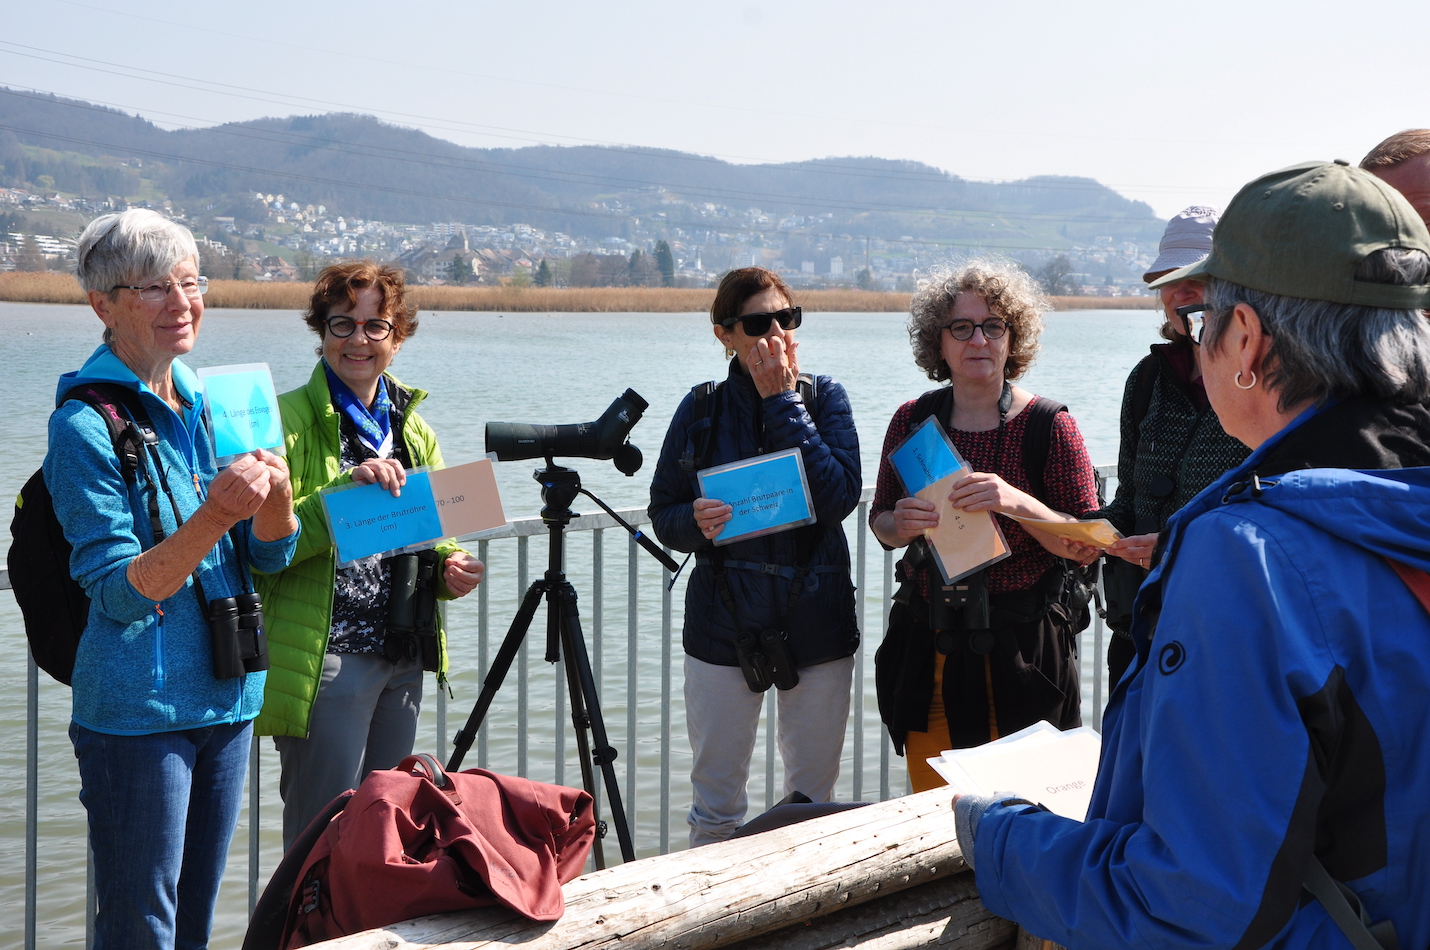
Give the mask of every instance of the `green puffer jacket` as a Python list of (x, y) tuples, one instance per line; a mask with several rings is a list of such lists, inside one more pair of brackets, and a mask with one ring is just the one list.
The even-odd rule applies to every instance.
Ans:
[[(295, 512), (303, 529), (290, 566), (278, 574), (254, 576), (263, 604), (271, 663), (261, 712), (254, 725), (255, 734), (307, 737), (310, 712), (319, 684), (330, 629), (335, 577), (335, 553), (319, 494), (320, 489), (351, 484), (349, 474), (340, 474), (339, 416), (332, 406), (325, 370), (320, 360), (305, 387), (281, 395), (279, 401), (285, 435), (286, 459), (292, 478)], [(403, 388), (410, 396), (400, 425), (413, 465), (443, 466), (443, 462), (434, 433), (414, 410), (428, 393), (404, 387), (388, 374), (388, 385)], [(444, 631), (439, 631), (439, 685), (445, 685), (447, 665)], [(446, 541), (436, 546), (444, 559), (459, 548)], [(442, 581), (439, 597), (450, 600), (452, 596)]]

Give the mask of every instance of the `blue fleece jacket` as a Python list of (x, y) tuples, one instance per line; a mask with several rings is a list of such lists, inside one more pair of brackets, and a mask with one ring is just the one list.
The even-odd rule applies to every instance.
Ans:
[[(117, 383), (138, 391), (154, 425), (167, 481), (185, 521), (203, 503), (203, 491), (217, 474), (209, 432), (202, 422), (202, 394), (196, 375), (176, 359), (171, 370), (176, 390), (188, 407), (181, 417), (147, 387), (105, 346), (100, 346), (79, 371), (60, 377), (43, 470), (58, 519), (73, 550), (70, 571), (92, 600), (89, 620), (78, 650), (72, 682), (73, 720), (93, 731), (123, 735), (144, 734), (251, 720), (261, 708), (265, 674), (260, 672), (224, 680), (214, 679), (208, 629), (190, 579), (177, 593), (158, 604), (140, 594), (127, 579), (128, 562), (155, 543), (147, 511), (152, 463), (147, 461), (134, 486), (125, 484), (107, 429), (98, 412), (78, 400), (63, 401), (65, 394), (79, 385), (96, 382)], [(239, 559), (228, 535), (202, 560), (198, 571), (207, 598), (231, 597), (245, 590)], [(250, 521), (236, 529), (244, 537), (252, 566), (269, 572), (281, 570), (290, 560), (299, 534), (267, 543), (254, 538)], [(169, 503), (160, 495), (159, 514), (167, 537), (177, 528)]]
[[(1430, 716), (1430, 618), (1386, 560), (1430, 571), (1430, 468), (1293, 470), (1251, 481), (1252, 472), (1275, 472), (1278, 443), (1317, 413), (1312, 409), (1195, 499), (1170, 522), (1165, 556), (1138, 596), (1133, 633), (1139, 657), (1108, 702), (1101, 767), (1087, 821), (1079, 823), (1024, 805), (992, 804), (981, 814), (973, 847), (979, 892), (988, 909), (1068, 948), (1347, 947), (1348, 941), (1300, 886), (1312, 852), (1364, 901), (1371, 921), (1392, 920), (1402, 948), (1430, 945)], [(1425, 431), (1386, 429), (1379, 445), (1422, 443)]]

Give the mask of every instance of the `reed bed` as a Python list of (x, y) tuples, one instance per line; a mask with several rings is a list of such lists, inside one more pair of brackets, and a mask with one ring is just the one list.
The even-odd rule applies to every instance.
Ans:
[(66, 304), (81, 304), (86, 302), (86, 298), (73, 275), (56, 272), (14, 272), (0, 273), (0, 301)]
[[(527, 312), (707, 312), (714, 297), (714, 289), (656, 288), (575, 288), (411, 286), (409, 297), (420, 310), (437, 311)], [(210, 308), (305, 310), (313, 285), (302, 282), (291, 283), (213, 280), (204, 302)], [(0, 272), (0, 301), (41, 303), (82, 304), (86, 298), (72, 275), (56, 272)], [(859, 291), (854, 289), (796, 290), (796, 303), (813, 312), (906, 312), (910, 296), (905, 293)], [(1095, 298), (1091, 297), (1054, 297), (1056, 311), (1096, 309), (1156, 309), (1154, 297)]]

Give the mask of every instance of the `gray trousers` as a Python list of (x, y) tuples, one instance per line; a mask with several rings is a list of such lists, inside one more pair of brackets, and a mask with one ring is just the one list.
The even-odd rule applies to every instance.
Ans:
[(285, 851), (329, 802), (348, 789), (356, 788), (369, 771), (392, 768), (413, 751), (424, 678), (420, 661), (390, 662), (380, 654), (329, 654), (325, 656), (319, 688), (310, 715), (308, 738), (274, 737), (281, 764), (280, 792), (283, 802), (283, 839)]
[[(684, 688), (688, 733), (694, 757), (691, 776), (693, 800), (688, 819), (691, 847), (728, 839), (741, 826), (748, 807), (747, 785), (760, 714), (766, 694), (750, 691), (740, 668), (709, 664), (686, 655)], [(784, 796), (797, 790), (816, 802), (829, 801), (837, 780), (851, 700), (851, 685), (854, 661), (852, 657), (799, 669), (800, 682), (793, 690), (777, 691), (777, 742), (785, 773)]]

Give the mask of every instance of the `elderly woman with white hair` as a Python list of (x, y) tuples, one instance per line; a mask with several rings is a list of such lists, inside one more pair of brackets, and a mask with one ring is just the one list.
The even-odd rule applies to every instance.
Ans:
[[(191, 351), (202, 321), (206, 285), (192, 233), (152, 211), (133, 210), (97, 218), (77, 242), (78, 278), (105, 329), (103, 342), (78, 371), (61, 376), (43, 471), (57, 517), (72, 548), (71, 571), (92, 602), (73, 670), (71, 739), (76, 753), (95, 864), (97, 948), (206, 947), (218, 888), (238, 814), (250, 747), (252, 721), (262, 704), (266, 664), (254, 641), (238, 671), (220, 659), (231, 629), (211, 622), (224, 606), (253, 612), (251, 570), (278, 571), (289, 562), (299, 534), (284, 460), (263, 450), (243, 456), (218, 471), (198, 378), (178, 357)], [(138, 421), (146, 418), (154, 434), (133, 477), (126, 477), (94, 394)]]
[[(1125, 537), (1109, 548), (1103, 575), (1108, 625), (1112, 632), (1107, 653), (1110, 686), (1117, 684), (1135, 654), (1130, 637), (1133, 598), (1155, 560), (1158, 537), (1172, 515), (1221, 474), (1241, 463), (1250, 450), (1224, 431), (1208, 400), (1202, 376), (1200, 349), (1189, 340), (1177, 308), (1202, 304), (1206, 281), (1194, 276), (1166, 282), (1157, 288), (1162, 314), (1161, 335), (1165, 342), (1154, 344), (1128, 377), (1122, 401), (1117, 492), (1107, 507), (1088, 516), (1108, 519)], [(1172, 217), (1165, 230), (1157, 257), (1143, 278), (1150, 284), (1175, 270), (1203, 260), (1211, 252), (1213, 231), (1220, 213), (1214, 207), (1192, 206)]]
[[(1077, 643), (1081, 611), (1073, 603), (1066, 543), (1004, 516), (1012, 514), (1047, 521), (1071, 521), (1097, 508), (1095, 477), (1082, 437), (1067, 408), (1014, 385), (1034, 361), (1047, 302), (1026, 273), (1010, 262), (993, 260), (936, 270), (911, 300), (909, 332), (917, 365), (933, 380), (949, 383), (899, 408), (888, 426), (869, 526), (886, 549), (907, 547), (898, 572), (903, 583), (875, 662), (880, 713), (898, 752), (905, 754), (915, 792), (943, 784), (925, 761), (946, 749), (976, 746), (1045, 719), (1064, 729), (1081, 725)], [(952, 485), (948, 501), (964, 511), (994, 513), (1007, 540), (1010, 556), (962, 581), (983, 609), (955, 605), (956, 587), (944, 584), (923, 540), (924, 532), (939, 525), (939, 513), (932, 502), (907, 494), (889, 457), (917, 425), (935, 416), (973, 472)]]

